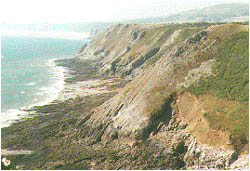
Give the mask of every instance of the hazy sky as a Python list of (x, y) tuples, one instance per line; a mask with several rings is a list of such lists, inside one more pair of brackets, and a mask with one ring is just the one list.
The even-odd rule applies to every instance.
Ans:
[(42, 23), (40, 22), (57, 23), (84, 22), (91, 21), (116, 21), (130, 19), (141, 18), (155, 16), (164, 16), (175, 13), (197, 8), (202, 8), (207, 6), (219, 4), (229, 2), (248, 2), (248, 0), (239, 0), (241, 1), (233, 0), (204, 0), (206, 1), (198, 0), (66, 0), (2, 0), (0, 3), (0, 12), (1, 22), (16, 23), (28, 24), (29, 23)]

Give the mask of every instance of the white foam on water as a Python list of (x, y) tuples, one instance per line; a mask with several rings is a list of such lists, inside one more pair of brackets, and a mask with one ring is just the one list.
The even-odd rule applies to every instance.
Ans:
[(32, 86), (36, 85), (36, 82), (32, 82), (25, 84), (28, 86)]
[(26, 116), (28, 116), (26, 115), (32, 112), (29, 112), (23, 111), (16, 109), (10, 109), (4, 112), (1, 112), (1, 127), (4, 128), (2, 127), (7, 127), (12, 123), (25, 117)]
[[(1, 127), (6, 127), (10, 125), (12, 123), (20, 119), (27, 117), (27, 115), (32, 113), (34, 112), (29, 112), (23, 111), (29, 109), (35, 106), (40, 106), (45, 105), (50, 103), (57, 98), (60, 92), (64, 89), (65, 85), (65, 80), (67, 73), (68, 75), (68, 71), (65, 67), (59, 66), (58, 67), (55, 63), (56, 58), (48, 60), (47, 66), (48, 64), (50, 71), (51, 69), (52, 76), (51, 80), (47, 86), (39, 88), (36, 93), (35, 96), (36, 96), (33, 100), (33, 104), (25, 106), (19, 109), (12, 109), (2, 112), (1, 113)], [(27, 85), (31, 86), (36, 84), (32, 82), (27, 84)], [(23, 91), (21, 91), (21, 93), (26, 93)]]
[(59, 66), (58, 67), (55, 63), (55, 60), (57, 60), (57, 58), (53, 58), (53, 59), (48, 60), (47, 66), (48, 64), (50, 71), (51, 69), (52, 76), (51, 80), (47, 86), (42, 87), (37, 90), (36, 97), (33, 101), (37, 101), (36, 102), (28, 106), (26, 106), (23, 108), (21, 109), (25, 109), (30, 108), (36, 106), (40, 106), (45, 105), (50, 103), (57, 98), (60, 92), (61, 91), (62, 91), (65, 85), (65, 83), (64, 81), (68, 72), (68, 71), (65, 67)]

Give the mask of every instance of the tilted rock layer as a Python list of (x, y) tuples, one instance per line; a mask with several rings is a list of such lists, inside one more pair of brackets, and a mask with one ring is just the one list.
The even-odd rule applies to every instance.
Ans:
[[(210, 129), (209, 124), (203, 117), (204, 112), (199, 102), (188, 99), (187, 95), (178, 94), (184, 86), (186, 88), (196, 83), (199, 79), (215, 74), (212, 68), (218, 64), (213, 57), (209, 56), (224, 39), (234, 33), (244, 30), (246, 26), (236, 25), (189, 26), (181, 25), (132, 25), (116, 25), (108, 29), (99, 35), (94, 39), (78, 54), (77, 59), (81, 61), (88, 60), (93, 60), (93, 65), (97, 64), (101, 66), (98, 72), (101, 76), (107, 74), (111, 76), (124, 78), (131, 81), (112, 98), (94, 110), (88, 120), (84, 123), (83, 127), (89, 127), (91, 134), (83, 135), (90, 139), (90, 143), (94, 144), (101, 141), (107, 141), (110, 139), (117, 139), (118, 143), (132, 144), (138, 140), (144, 140), (158, 133), (165, 125), (169, 125), (169, 123), (173, 117), (173, 111), (177, 112), (183, 122), (179, 129), (185, 129), (198, 138), (197, 141), (203, 143), (202, 139), (207, 138), (211, 135), (221, 135), (223, 140), (219, 141), (217, 145), (212, 141), (204, 141), (208, 145), (223, 146), (223, 149), (233, 149), (228, 144), (230, 140), (226, 132), (222, 132)], [(177, 101), (179, 105), (172, 106)], [(225, 153), (227, 159), (230, 154)], [(182, 111), (188, 107), (187, 111)], [(189, 31), (193, 29), (193, 33)]]

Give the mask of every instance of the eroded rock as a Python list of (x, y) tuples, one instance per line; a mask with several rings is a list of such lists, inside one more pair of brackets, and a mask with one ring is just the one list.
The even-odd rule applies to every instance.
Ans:
[(197, 42), (203, 39), (206, 39), (207, 35), (207, 32), (205, 31), (200, 31), (200, 32), (188, 39), (187, 39), (186, 43), (192, 44)]

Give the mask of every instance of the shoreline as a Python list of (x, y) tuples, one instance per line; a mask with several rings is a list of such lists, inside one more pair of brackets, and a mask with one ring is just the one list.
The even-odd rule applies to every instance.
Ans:
[[(60, 92), (64, 90), (65, 86), (65, 81), (69, 76), (70, 74), (68, 68), (62, 66), (56, 65), (56, 61), (61, 59), (55, 58), (51, 58), (53, 59), (48, 59), (46, 63), (51, 71), (52, 76), (51, 80), (53, 80), (53, 81), (46, 86), (43, 86), (39, 88), (36, 92), (37, 95), (41, 95), (45, 96), (43, 97), (37, 101), (34, 100), (38, 100), (36, 98), (32, 100), (34, 102), (30, 105), (28, 105), (14, 109), (8, 109), (5, 111), (1, 111), (1, 128), (8, 127), (13, 123), (16, 122), (20, 121), (27, 118), (32, 117), (32, 116), (36, 112), (31, 109), (38, 106), (50, 105), (48, 104), (50, 104), (57, 100), (60, 93)], [(66, 57), (65, 60), (69, 59), (74, 57)]]
[[(63, 139), (76, 134), (75, 130), (77, 125), (81, 123), (82, 118), (90, 116), (92, 110), (114, 96), (117, 92), (124, 84), (121, 84), (120, 79), (114, 78), (105, 78), (92, 74), (87, 77), (82, 78), (72, 73), (72, 77), (74, 81), (65, 83), (64, 89), (60, 91), (57, 98), (51, 101), (51, 103), (40, 106), (35, 106), (27, 110), (27, 112), (32, 112), (32, 114), (24, 118), (13, 123), (8, 127), (4, 127), (1, 131), (2, 135), (1, 150), (6, 154), (2, 154), (2, 157), (5, 157), (13, 163), (13, 168), (22, 166), (22, 169), (33, 169), (38, 170), (37, 166), (40, 165), (39, 170), (44, 169), (53, 168), (48, 161), (52, 158), (48, 155), (47, 148), (51, 146), (51, 145), (56, 147), (48, 153), (52, 155), (59, 152), (59, 156), (66, 153), (70, 156), (72, 151), (72, 144), (64, 143), (62, 144)], [(87, 144), (80, 148), (84, 155), (88, 155), (90, 152)], [(64, 66), (71, 72), (75, 72), (76, 71)], [(82, 65), (92, 67), (85, 63)], [(84, 70), (87, 74), (90, 70)], [(60, 149), (64, 149), (62, 154)], [(68, 157), (66, 161), (71, 161)], [(62, 95), (62, 99), (58, 97)], [(56, 62), (60, 67), (61, 65)], [(68, 98), (64, 98), (65, 95)]]
[[(176, 59), (174, 66), (170, 58), (177, 56), (171, 53), (179, 49), (179, 44), (175, 45), (169, 49), (169, 56), (164, 56), (152, 66), (139, 68), (129, 68), (145, 57), (143, 52), (152, 51), (151, 47), (145, 41), (145, 46), (151, 49), (144, 49), (142, 54), (134, 61), (126, 62), (127, 58), (121, 58), (122, 63), (118, 63), (116, 56), (123, 52), (123, 48), (113, 49), (105, 49), (114, 54), (110, 61), (102, 60), (102, 54), (96, 57), (88, 58), (89, 62), (84, 58), (85, 52), (81, 58), (75, 58), (68, 60), (61, 60), (58, 65), (71, 69), (72, 77), (65, 80), (65, 86), (58, 99), (50, 104), (32, 108), (36, 113), (33, 117), (16, 123), (7, 128), (2, 129), (2, 148), (13, 150), (29, 150), (35, 153), (21, 156), (15, 155), (6, 156), (14, 163), (23, 165), (23, 169), (56, 170), (82, 170), (93, 169), (97, 170), (144, 169), (157, 169), (161, 170), (172, 169), (230, 169), (232, 163), (238, 162), (240, 169), (249, 168), (248, 156), (240, 156), (242, 146), (248, 153), (247, 138), (244, 133), (236, 141), (226, 138), (220, 129), (216, 130), (212, 127), (207, 126), (204, 105), (188, 97), (182, 97), (186, 89), (177, 90), (177, 85), (183, 81), (185, 76), (205, 61), (196, 61), (192, 53), (196, 45), (184, 46), (186, 54)], [(95, 48), (89, 47), (85, 54), (91, 54), (108, 45), (110, 41), (104, 44), (98, 43), (108, 34), (103, 34), (103, 38), (96, 39)], [(123, 73), (128, 73), (120, 67), (124, 63), (135, 77), (123, 77)], [(117, 37), (116, 31), (124, 35), (121, 29), (115, 29), (112, 40), (116, 43)], [(207, 106), (210, 111), (225, 108), (218, 103), (219, 107)], [(137, 27), (128, 27), (125, 33), (134, 33)], [(221, 143), (216, 141), (215, 137), (221, 137), (227, 139)], [(125, 49), (134, 37), (128, 34), (128, 44), (124, 45)], [(232, 145), (234, 149), (229, 151), (222, 146)], [(211, 43), (205, 40), (203, 45), (200, 50)], [(196, 34), (186, 40), (191, 40), (202, 33)], [(213, 140), (210, 146), (206, 145), (207, 141), (202, 140)], [(127, 83), (125, 87), (121, 90), (120, 83)], [(210, 104), (211, 99), (207, 98), (204, 103)], [(178, 43), (186, 45), (187, 41), (183, 40)], [(199, 135), (192, 129), (198, 127)], [(133, 74), (133, 70), (138, 73), (138, 77)], [(151, 40), (150, 37), (155, 37), (153, 33), (147, 40)], [(165, 32), (158, 32), (165, 36)], [(232, 106), (231, 102), (225, 104)], [(237, 164), (232, 169), (238, 168)], [(197, 27), (192, 25), (191, 29)], [(153, 40), (151, 45), (155, 45)], [(121, 41), (126, 39), (118, 39)]]
[[(37, 94), (41, 94), (45, 93), (50, 96), (46, 96), (45, 99), (41, 99), (37, 102), (32, 103), (34, 104), (24, 106), (17, 109), (8, 109), (7, 111), (1, 112), (1, 128), (5, 128), (10, 126), (14, 123), (36, 116), (37, 112), (36, 109), (56, 103), (60, 102), (64, 102), (71, 99), (80, 98), (85, 97), (83, 96), (99, 95), (107, 93), (113, 93), (117, 91), (116, 85), (119, 81), (114, 78), (103, 78), (89, 75), (87, 78), (77, 80), (79, 79), (77, 75), (80, 71), (71, 67), (75, 64), (74, 60), (76, 56), (70, 56), (72, 57), (57, 58), (49, 59), (46, 64), (51, 68), (52, 72), (52, 79), (58, 79), (47, 86), (38, 89)], [(70, 79), (76, 77), (77, 79), (72, 81), (66, 81)], [(86, 61), (86, 64), (82, 65), (90, 67), (88, 65), (89, 61)], [(73, 63), (68, 64), (68, 62), (71, 62), (74, 61)], [(83, 72), (89, 72), (87, 70)]]

